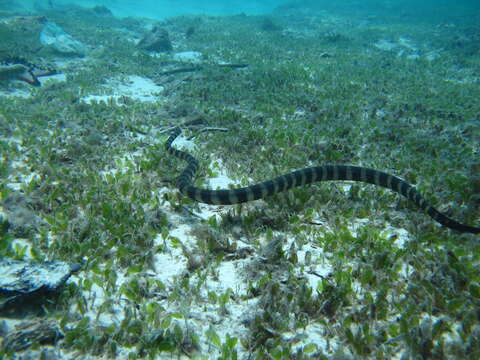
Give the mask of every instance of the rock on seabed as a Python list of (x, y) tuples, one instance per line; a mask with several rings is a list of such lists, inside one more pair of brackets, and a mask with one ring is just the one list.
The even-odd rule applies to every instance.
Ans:
[(48, 262), (38, 263), (27, 261), (21, 261), (4, 258), (0, 260), (0, 274), (2, 274), (0, 278), (0, 311), (9, 306), (15, 306), (16, 302), (21, 303), (28, 297), (44, 294), (50, 294), (59, 291), (60, 288), (72, 274), (80, 270), (81, 266), (78, 264), (69, 264), (62, 262)]

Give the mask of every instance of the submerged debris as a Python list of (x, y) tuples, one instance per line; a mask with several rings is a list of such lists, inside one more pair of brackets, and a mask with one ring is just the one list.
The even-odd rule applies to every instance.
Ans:
[(2, 59), (0, 65), (0, 82), (7, 82), (16, 80), (25, 82), (33, 86), (40, 86), (41, 84), (38, 78), (53, 75), (58, 73), (53, 68), (43, 69), (29, 62), (22, 58), (14, 57), (8, 57)]
[(5, 81), (18, 80), (26, 82), (34, 86), (40, 86), (40, 83), (37, 77), (32, 73), (28, 67), (22, 64), (14, 64), (12, 65), (0, 65), (0, 81)]
[(21, 261), (3, 258), (5, 259), (0, 259), (0, 289), (0, 312), (17, 307), (17, 306), (35, 298), (35, 302), (41, 302), (42, 298), (55, 293), (59, 291), (59, 289), (72, 274), (80, 270), (81, 266), (78, 264), (69, 264), (62, 262), (52, 262), (36, 263), (28, 261)]
[[(196, 65), (192, 65), (190, 66), (176, 68), (158, 73), (158, 75), (164, 76), (165, 75), (169, 75), (181, 73), (192, 72), (199, 71), (205, 68), (207, 66)], [(209, 67), (212, 67), (217, 66), (215, 67), (223, 68), (240, 69), (245, 68), (249, 66), (248, 64), (215, 64)]]

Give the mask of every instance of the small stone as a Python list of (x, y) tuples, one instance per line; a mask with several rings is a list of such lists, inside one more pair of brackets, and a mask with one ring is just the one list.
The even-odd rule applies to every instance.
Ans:
[(202, 53), (195, 51), (185, 51), (183, 52), (179, 52), (174, 54), (173, 57), (174, 60), (182, 62), (195, 63), (200, 63), (203, 61), (202, 58), (203, 57)]

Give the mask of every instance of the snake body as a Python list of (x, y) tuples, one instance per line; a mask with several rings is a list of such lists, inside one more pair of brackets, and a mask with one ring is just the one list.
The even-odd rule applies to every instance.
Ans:
[(181, 133), (181, 129), (177, 127), (172, 132), (165, 144), (167, 152), (178, 158), (185, 160), (188, 164), (177, 180), (177, 186), (182, 194), (197, 202), (218, 205), (229, 205), (257, 200), (281, 192), (286, 191), (295, 187), (321, 181), (339, 181), (344, 180), (368, 183), (387, 188), (405, 197), (430, 216), (435, 221), (448, 228), (461, 232), (480, 234), (480, 228), (469, 226), (453, 220), (430, 205), (411, 184), (393, 175), (370, 168), (347, 165), (325, 165), (305, 168), (279, 176), (273, 179), (246, 187), (231, 189), (212, 190), (199, 188), (192, 185), (192, 180), (198, 168), (198, 162), (192, 155), (176, 149), (171, 146), (173, 142)]

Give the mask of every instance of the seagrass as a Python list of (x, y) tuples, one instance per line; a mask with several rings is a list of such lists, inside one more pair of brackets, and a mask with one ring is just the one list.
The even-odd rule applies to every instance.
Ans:
[(369, 168), (349, 165), (325, 165), (306, 168), (288, 173), (269, 180), (246, 187), (231, 189), (210, 190), (196, 187), (192, 184), (192, 180), (198, 168), (198, 162), (192, 155), (176, 149), (171, 146), (173, 142), (181, 133), (181, 129), (177, 127), (172, 132), (165, 144), (166, 151), (178, 158), (186, 161), (187, 165), (177, 180), (177, 186), (182, 194), (198, 202), (217, 205), (229, 205), (252, 201), (270, 196), (277, 193), (289, 190), (295, 187), (322, 181), (353, 181), (367, 183), (387, 188), (405, 197), (437, 222), (446, 227), (456, 231), (476, 234), (480, 234), (480, 228), (474, 227), (460, 223), (442, 213), (429, 204), (412, 185), (396, 176), (377, 170)]

